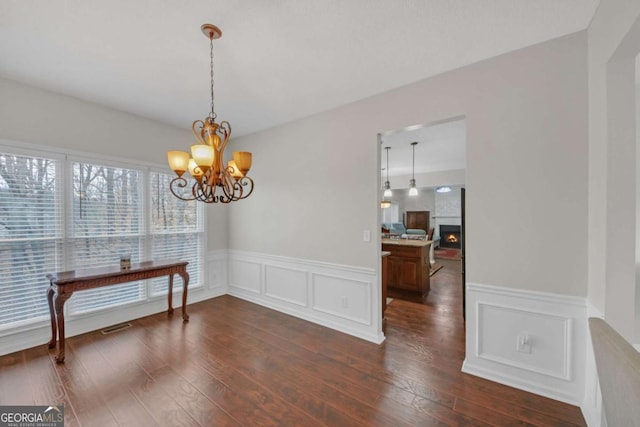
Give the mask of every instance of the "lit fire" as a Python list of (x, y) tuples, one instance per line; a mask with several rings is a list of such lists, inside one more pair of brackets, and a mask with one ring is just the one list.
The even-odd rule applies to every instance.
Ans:
[(446, 241), (452, 243), (456, 243), (458, 242), (458, 238), (453, 234), (449, 234), (446, 239)]

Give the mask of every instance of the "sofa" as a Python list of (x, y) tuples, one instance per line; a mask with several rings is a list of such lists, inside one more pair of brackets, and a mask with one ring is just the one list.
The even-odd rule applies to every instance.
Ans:
[(382, 224), (382, 228), (389, 230), (389, 233), (393, 234), (404, 235), (422, 235), (426, 236), (426, 231), (421, 229), (406, 229), (403, 223), (389, 223), (387, 224)]

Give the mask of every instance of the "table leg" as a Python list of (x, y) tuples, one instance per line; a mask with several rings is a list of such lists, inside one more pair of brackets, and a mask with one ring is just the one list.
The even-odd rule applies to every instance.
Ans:
[(183, 284), (182, 307), (182, 313), (183, 321), (186, 322), (190, 319), (186, 311), (187, 301), (187, 295), (189, 278), (189, 274), (185, 271), (180, 273), (179, 273), (183, 280)]
[(55, 291), (52, 285), (47, 290), (47, 298), (50, 312), (52, 337), (48, 344), (48, 349), (55, 348), (57, 340), (56, 316), (55, 316), (53, 300)]
[(64, 304), (71, 294), (56, 294), (55, 299), (55, 308), (57, 320), (58, 333), (59, 337), (58, 350), (58, 354), (56, 357), (56, 362), (60, 363), (64, 362), (65, 358), (65, 335), (64, 312)]
[(168, 298), (168, 313), (169, 315), (173, 314), (174, 310), (172, 306), (173, 286), (173, 278), (174, 274), (173, 273), (169, 275)]

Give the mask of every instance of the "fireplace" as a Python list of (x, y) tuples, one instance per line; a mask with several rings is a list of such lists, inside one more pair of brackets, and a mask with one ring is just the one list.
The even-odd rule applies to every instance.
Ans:
[(440, 247), (447, 248), (461, 248), (461, 226), (457, 225), (439, 225), (440, 243)]

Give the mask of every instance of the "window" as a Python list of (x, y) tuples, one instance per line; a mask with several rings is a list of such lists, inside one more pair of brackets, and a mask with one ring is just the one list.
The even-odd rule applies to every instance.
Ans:
[[(24, 156), (9, 153), (12, 149), (0, 148), (0, 275), (7, 280), (0, 281), (0, 301), (4, 302), (0, 315), (0, 329), (12, 328), (46, 319), (49, 313), (45, 292), (48, 284), (45, 276), (48, 272), (118, 264), (121, 255), (130, 255), (133, 263), (148, 259), (174, 258), (189, 261), (190, 287), (202, 286), (204, 236), (202, 207), (195, 203), (185, 203), (172, 196), (168, 188), (172, 176), (140, 167), (106, 165), (95, 162), (74, 161), (30, 155)], [(69, 313), (74, 315), (146, 300), (167, 293), (167, 277), (128, 283), (75, 293), (66, 305)], [(182, 286), (175, 286), (176, 291), (181, 291)]]

